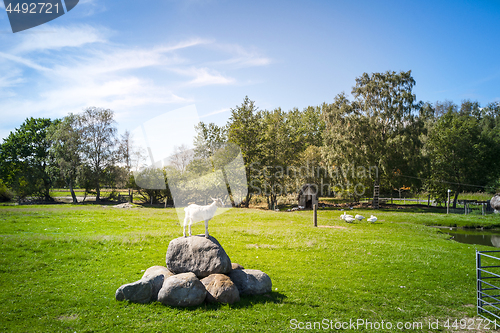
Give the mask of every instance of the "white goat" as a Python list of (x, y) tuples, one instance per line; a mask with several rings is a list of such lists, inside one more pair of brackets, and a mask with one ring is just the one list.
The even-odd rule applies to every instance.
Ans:
[(213, 218), (214, 215), (218, 206), (223, 206), (224, 204), (220, 198), (216, 199), (212, 198), (213, 203), (209, 205), (203, 206), (192, 204), (185, 208), (184, 207), (185, 215), (183, 230), (183, 236), (186, 237), (186, 225), (189, 220), (189, 236), (193, 236), (192, 235), (191, 229), (193, 222), (205, 221), (205, 237), (207, 238), (209, 237), (208, 228), (208, 221)]

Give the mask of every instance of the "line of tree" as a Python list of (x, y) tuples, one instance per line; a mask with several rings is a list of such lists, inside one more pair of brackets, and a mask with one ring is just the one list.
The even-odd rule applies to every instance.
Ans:
[(416, 83), (410, 72), (389, 72), (364, 74), (356, 79), (356, 83), (351, 92), (352, 100), (348, 99), (345, 93), (338, 94), (332, 103), (325, 103), (320, 106), (284, 112), (279, 108), (270, 111), (258, 109), (255, 102), (246, 97), (241, 105), (231, 109), (231, 116), (225, 126), (200, 123), (198, 127), (199, 134), (195, 144), (199, 152), (214, 144), (227, 141), (241, 146), (247, 170), (249, 192), (244, 204), (248, 206), (251, 196), (257, 194), (266, 196), (269, 208), (273, 208), (279, 195), (294, 193), (305, 183), (313, 183), (321, 194), (325, 196), (334, 194), (357, 200), (362, 196), (371, 196), (374, 185), (379, 184), (382, 193), (392, 193), (408, 187), (414, 192), (425, 191), (438, 201), (444, 202), (448, 189), (452, 190), (454, 197), (453, 204), (455, 208), (459, 194), (464, 191), (487, 191), (493, 193), (500, 188), (500, 102), (493, 102), (482, 108), (478, 102), (466, 100), (459, 107), (451, 102), (424, 103), (416, 98), (413, 89)]
[(97, 202), (101, 200), (101, 188), (104, 186), (113, 188), (126, 186), (129, 182), (129, 169), (118, 164), (124, 160), (123, 147), (127, 140), (118, 140), (116, 134), (116, 124), (113, 118), (114, 114), (112, 110), (93, 107), (89, 107), (80, 114), (70, 114), (62, 119), (52, 120), (44, 118), (29, 118), (6, 138), (0, 146), (0, 177), (3, 183), (13, 191), (19, 201), (27, 197), (51, 201), (50, 189), (54, 187), (67, 187), (71, 192), (73, 203), (78, 202), (73, 188), (78, 187), (85, 189), (85, 193), (95, 193)]
[[(266, 198), (269, 208), (273, 208), (280, 196), (296, 193), (304, 183), (314, 183), (322, 196), (341, 195), (356, 201), (362, 196), (370, 196), (375, 185), (379, 185), (383, 194), (409, 187), (413, 192), (426, 191), (439, 201), (444, 201), (448, 188), (453, 191), (455, 207), (460, 193), (464, 191), (494, 191), (500, 188), (500, 102), (494, 102), (482, 107), (476, 102), (465, 100), (458, 106), (450, 101), (427, 103), (417, 100), (413, 90), (416, 83), (410, 72), (389, 72), (364, 74), (356, 79), (350, 98), (344, 93), (338, 94), (332, 102), (286, 112), (280, 108), (260, 111), (255, 102), (246, 97), (241, 104), (231, 109), (231, 115), (225, 126), (202, 122), (197, 125), (193, 152), (181, 146), (171, 158), (171, 166), (161, 169), (146, 169), (143, 176), (154, 173), (159, 180), (168, 184), (167, 173), (184, 180), (191, 175), (202, 175), (217, 168), (215, 161), (225, 159), (217, 156), (224, 145), (235, 144), (241, 149), (247, 177), (248, 192), (242, 204), (248, 206), (253, 195), (261, 195)], [(70, 114), (62, 119), (29, 118), (0, 144), (0, 194), (9, 188), (20, 199), (30, 196), (50, 201), (49, 190), (53, 187), (65, 186), (69, 188), (76, 203), (75, 187), (83, 188), (89, 193), (95, 193), (99, 202), (103, 187), (135, 189), (149, 202), (173, 202), (169, 189), (139, 189), (131, 172), (141, 158), (141, 152), (134, 148), (128, 131), (118, 140), (112, 110), (90, 107), (80, 114)]]

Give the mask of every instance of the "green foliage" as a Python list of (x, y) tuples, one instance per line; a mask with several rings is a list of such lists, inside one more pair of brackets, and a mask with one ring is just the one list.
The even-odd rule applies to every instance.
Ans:
[(296, 143), (300, 152), (311, 146), (317, 146), (319, 147), (323, 145), (323, 137), (326, 126), (322, 116), (322, 110), (320, 106), (314, 107), (310, 106), (301, 111), (295, 108), (287, 113), (287, 120), (292, 131), (288, 133)]
[[(420, 136), (424, 133), (424, 122), (419, 118), (420, 105), (412, 91), (415, 82), (410, 71), (397, 73), (393, 72), (364, 74), (356, 79), (356, 85), (352, 91), (354, 101), (349, 101), (344, 93), (336, 96), (332, 104), (324, 104), (322, 108), (326, 123), (324, 154), (328, 162), (341, 172), (336, 172), (337, 177), (334, 181), (342, 183), (348, 188), (359, 184), (363, 187), (369, 187), (375, 182), (380, 182), (381, 190), (396, 188), (403, 186), (419, 186), (417, 178), (407, 178), (408, 175), (418, 175), (422, 166), (420, 151), (423, 144)], [(356, 195), (356, 191), (350, 191), (359, 198), (360, 194)]]
[[(250, 184), (251, 167), (252, 163), (260, 162), (261, 155), (260, 146), (262, 130), (261, 126), (260, 115), (254, 101), (251, 101), (247, 95), (241, 105), (231, 109), (231, 115), (229, 121), (228, 120), (227, 132), (228, 141), (235, 144), (240, 147), (245, 164), (248, 184)], [(247, 208), (253, 193), (251, 187), (250, 187), (245, 201), (245, 205)]]
[(77, 119), (75, 115), (69, 114), (60, 122), (52, 125), (49, 130), (48, 136), (52, 144), (50, 148), (50, 153), (55, 163), (53, 173), (58, 173), (66, 185), (70, 190), (73, 199), (73, 203), (78, 203), (74, 192), (74, 188), (76, 184), (76, 180), (82, 163), (81, 155), (82, 143), (81, 135), (78, 130), (77, 125)]
[(500, 177), (500, 138), (499, 140), (500, 130), (498, 115), (492, 114), (491, 109), (480, 110), (479, 104), (464, 100), (459, 112), (456, 107), (450, 106), (448, 112), (439, 117), (430, 130), (426, 145), (426, 149), (430, 163), (430, 178), (428, 184), (429, 192), (440, 201), (446, 201), (447, 189), (451, 189), (454, 196), (453, 204), (455, 208), (459, 193), (468, 190), (484, 190), (489, 184), (495, 184)]
[[(145, 168), (131, 176), (130, 180), (132, 188), (136, 189), (143, 202), (154, 204), (162, 203), (173, 204), (173, 200), (168, 185), (165, 169), (151, 167), (149, 168)], [(137, 185), (139, 182), (140, 186)]]
[(0, 177), (8, 187), (12, 189), (19, 198), (23, 198), (30, 196), (46, 200), (51, 200), (49, 193), (53, 180), (47, 170), (53, 163), (49, 154), (49, 150), (51, 142), (47, 135), (49, 127), (53, 124), (59, 122), (44, 118), (34, 118), (32, 117), (25, 120), (23, 124), (6, 138), (0, 147)]
[(117, 143), (115, 122), (113, 118), (114, 114), (113, 110), (93, 107), (89, 107), (82, 113), (77, 115), (77, 121), (82, 142), (81, 149), (83, 162), (86, 166), (85, 171), (80, 173), (80, 177), (86, 177), (80, 181), (85, 184), (85, 187), (95, 189), (96, 195), (96, 201), (100, 201), (100, 189), (102, 185), (102, 181), (105, 177), (105, 172), (112, 172), (111, 168), (115, 163), (117, 159), (117, 152), (116, 147)]
[[(295, 129), (291, 126), (290, 115), (285, 113), (279, 108), (272, 111), (263, 111), (261, 116), (262, 122), (262, 132), (260, 137), (262, 138), (261, 149), (262, 158), (260, 165), (253, 165), (252, 168), (261, 166), (264, 168), (263, 172), (259, 173), (260, 189), (267, 199), (268, 203), (268, 208), (271, 209), (275, 206), (278, 196), (288, 194), (287, 185), (288, 177), (286, 167), (294, 164), (298, 151), (300, 148), (298, 135), (292, 135)], [(291, 189), (295, 191), (296, 187)]]
[(227, 127), (220, 127), (213, 123), (206, 124), (201, 121), (195, 128), (197, 135), (194, 141), (195, 150), (194, 148), (195, 157), (200, 158), (208, 158), (212, 156), (220, 149), (223, 144), (227, 142)]
[(11, 190), (5, 185), (1, 179), (0, 180), (0, 202), (3, 202), (10, 201), (13, 197), (14, 196)]
[[(311, 145), (306, 148), (307, 149), (298, 155), (296, 166), (297, 173), (295, 175), (299, 184), (299, 186), (306, 183), (319, 185), (322, 189), (324, 184), (330, 185), (330, 176), (328, 173), (327, 165), (323, 162), (322, 155), (322, 151), (321, 147)], [(329, 196), (333, 194), (325, 189), (320, 190), (320, 196)]]
[(237, 144), (241, 149), (245, 163), (249, 190), (245, 202), (247, 206), (252, 194), (265, 195), (268, 201), (268, 207), (273, 207), (276, 203), (278, 197), (295, 191), (302, 185), (304, 180), (300, 171), (308, 166), (303, 164), (304, 160), (300, 157), (308, 147), (322, 145), (325, 126), (320, 107), (309, 107), (301, 111), (294, 109), (288, 112), (283, 112), (280, 108), (270, 111), (259, 111), (254, 102), (246, 97), (242, 105), (232, 110), (232, 115), (227, 125), (228, 141)]

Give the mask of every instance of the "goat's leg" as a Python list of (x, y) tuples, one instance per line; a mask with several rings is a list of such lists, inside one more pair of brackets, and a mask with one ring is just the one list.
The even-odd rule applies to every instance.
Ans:
[(209, 222), (208, 218), (206, 221), (205, 219), (205, 238), (208, 238), (209, 237), (208, 228), (208, 220)]
[(189, 224), (189, 236), (192, 236), (192, 228), (191, 230), (192, 226), (192, 219), (190, 219)]
[(183, 229), (183, 237), (186, 237), (186, 229), (187, 219), (188, 221), (187, 215), (184, 220)]

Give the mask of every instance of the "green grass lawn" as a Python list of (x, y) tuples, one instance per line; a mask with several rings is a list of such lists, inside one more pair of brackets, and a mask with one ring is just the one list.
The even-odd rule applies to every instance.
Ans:
[[(361, 320), (376, 322), (423, 322), (423, 332), (445, 330), (443, 325), (446, 319), (458, 320), (475, 316), (475, 249), (490, 250), (494, 248), (456, 243), (436, 229), (425, 225), (492, 226), (500, 225), (500, 216), (445, 215), (417, 210), (413, 212), (399, 211), (376, 211), (379, 221), (375, 224), (362, 223), (348, 224), (339, 219), (339, 210), (319, 210), (318, 223), (331, 228), (313, 228), (311, 211), (286, 213), (246, 209), (234, 209), (215, 217), (209, 224), (210, 234), (218, 239), (234, 263), (266, 272), (273, 281), (273, 292), (267, 295), (242, 297), (241, 302), (233, 305), (204, 305), (194, 308), (174, 308), (155, 303), (143, 305), (116, 301), (113, 294), (120, 285), (138, 280), (149, 266), (165, 264), (165, 256), (169, 241), (183, 234), (174, 209), (121, 209), (94, 205), (48, 205), (44, 206), (0, 206), (0, 281), (2, 288), (0, 295), (0, 332), (254, 332), (294, 331), (291, 323), (321, 322), (325, 319), (342, 322)], [(428, 330), (428, 321), (440, 321), (440, 330)], [(204, 233), (203, 223), (193, 226), (193, 233)], [(352, 210), (368, 217), (373, 211)], [(351, 331), (374, 332), (363, 326)]]

